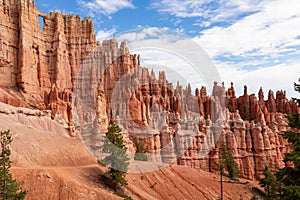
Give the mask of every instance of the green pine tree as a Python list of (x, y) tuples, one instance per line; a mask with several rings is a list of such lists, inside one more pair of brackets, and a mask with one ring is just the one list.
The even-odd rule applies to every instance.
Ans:
[(238, 166), (236, 162), (235, 162), (232, 154), (229, 150), (227, 146), (226, 146), (224, 142), (222, 142), (221, 149), (221, 157), (220, 161), (219, 166), (222, 166), (222, 168), (226, 169), (227, 173), (228, 173), (227, 175), (231, 180), (235, 180), (240, 172), (238, 168)]
[(265, 178), (264, 178), (258, 183), (263, 187), (264, 187), (265, 192), (267, 197), (265, 198), (268, 199), (276, 199), (277, 195), (277, 189), (276, 178), (269, 170), (267, 166), (266, 166), (264, 170), (264, 174)]
[(138, 141), (135, 137), (133, 140), (133, 142), (136, 148), (136, 151), (134, 156), (134, 160), (145, 161), (149, 160), (148, 159), (146, 153), (147, 153), (147, 149), (145, 149), (143, 143)]
[(110, 177), (114, 185), (114, 189), (116, 190), (118, 186), (122, 186), (127, 185), (127, 181), (125, 178), (126, 173), (128, 169), (129, 161), (129, 159), (126, 153), (127, 148), (125, 147), (123, 139), (121, 132), (121, 130), (117, 124), (114, 123), (116, 122), (111, 122), (108, 128), (108, 132), (106, 133), (106, 137), (104, 141), (103, 151), (104, 153), (108, 153), (109, 155), (104, 158), (101, 162), (102, 164), (110, 166), (110, 170), (104, 174), (106, 175), (104, 176)]
[[(300, 199), (300, 118), (298, 113), (292, 113), (286, 117), (289, 119), (289, 125), (294, 131), (288, 131), (284, 132), (283, 137), (288, 140), (288, 142), (292, 145), (293, 149), (291, 152), (285, 154), (284, 162), (289, 164), (285, 167), (281, 169), (276, 173), (276, 177), (280, 187), (278, 187), (278, 194), (281, 199)], [(294, 85), (296, 91), (300, 92), (300, 85), (295, 83)], [(299, 107), (299, 99), (294, 99), (298, 104)]]
[[(291, 143), (293, 147), (293, 151), (290, 152), (285, 154), (284, 162), (286, 163), (290, 163), (290, 164), (283, 168), (279, 170), (280, 171), (276, 173), (277, 180), (281, 183), (282, 187), (280, 188), (279, 192), (281, 199), (300, 199), (300, 132), (296, 133), (291, 131), (286, 131), (283, 135), (283, 137), (287, 139), (289, 143)], [(289, 121), (289, 125), (294, 128), (300, 128), (299, 114), (292, 114), (288, 116)]]
[(233, 111), (233, 107), (229, 102), (227, 106), (227, 107), (230, 113), (231, 113), (235, 112)]
[(27, 192), (21, 189), (21, 183), (13, 179), (11, 174), (10, 174), (9, 170), (11, 167), (11, 165), (9, 157), (11, 153), (9, 147), (9, 146), (13, 140), (10, 134), (10, 130), (6, 130), (8, 131), (1, 131), (0, 134), (1, 149), (0, 162), (0, 195), (1, 199), (6, 200), (19, 200), (24, 199), (25, 196)]
[(243, 104), (242, 106), (242, 110), (241, 115), (244, 120), (248, 120), (248, 122), (251, 118), (250, 117), (250, 110), (248, 105), (247, 104)]

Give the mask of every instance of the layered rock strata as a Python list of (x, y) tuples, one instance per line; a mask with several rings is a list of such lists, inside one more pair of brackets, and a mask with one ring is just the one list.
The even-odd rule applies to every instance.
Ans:
[[(226, 91), (224, 84), (219, 86), (215, 82), (212, 95), (207, 95), (206, 88), (196, 89), (193, 96), (190, 84), (185, 89), (178, 83), (175, 88), (168, 82), (164, 72), (160, 72), (157, 79), (153, 71), (149, 72), (147, 68), (143, 68), (136, 64), (139, 60), (132, 56), (129, 63), (125, 68), (120, 62), (123, 58), (119, 58), (111, 64), (101, 76), (97, 92), (97, 107), (96, 111), (99, 122), (107, 122), (115, 119), (123, 129), (124, 135), (132, 141), (136, 139), (143, 143), (148, 152), (148, 159), (157, 162), (175, 163), (216, 172), (219, 154), (220, 141), (224, 140), (232, 152), (241, 170), (241, 177), (252, 179), (262, 177), (265, 165), (269, 167), (272, 171), (284, 165), (282, 160), (285, 154), (289, 149), (289, 144), (279, 135), (288, 128), (285, 114), (298, 111), (296, 103), (287, 99), (282, 91), (277, 92), (276, 100), (272, 95), (273, 91), (269, 91), (269, 97), (265, 102), (262, 89), (258, 93), (259, 101), (254, 94), (248, 95), (246, 85), (244, 95), (237, 99), (233, 85)], [(129, 141), (128, 146), (133, 145)]]
[[(95, 150), (101, 149), (100, 136), (104, 134), (110, 120), (115, 120), (123, 129), (128, 148), (134, 153), (133, 139), (137, 138), (148, 150), (149, 160), (180, 164), (212, 171), (217, 170), (220, 143), (223, 139), (233, 153), (241, 171), (241, 176), (249, 179), (261, 178), (263, 170), (266, 165), (273, 171), (284, 164), (282, 160), (285, 152), (289, 150), (288, 144), (280, 137), (280, 133), (287, 129), (287, 122), (284, 115), (299, 110), (295, 102), (287, 99), (284, 91), (273, 92), (269, 91), (267, 100), (264, 99), (264, 93), (262, 89), (258, 92), (258, 98), (253, 94), (249, 95), (245, 86), (243, 96), (237, 97), (233, 85), (226, 91), (224, 84), (220, 86), (215, 83), (212, 94), (208, 95), (205, 87), (197, 88), (193, 94), (191, 86), (182, 87), (179, 83), (175, 86), (168, 82), (165, 72), (159, 72), (157, 79), (154, 72), (140, 66), (140, 59), (138, 55), (131, 55), (124, 41), (119, 47), (116, 38), (100, 43), (96, 40), (91, 19), (82, 19), (78, 16), (62, 14), (58, 12), (53, 12), (47, 15), (39, 11), (31, 0), (2, 0), (0, 8), (0, 72), (1, 101), (17, 106), (34, 107), (42, 110), (49, 109), (51, 118), (59, 121), (74, 134), (75, 129), (81, 132), (82, 139)], [(40, 25), (38, 18), (43, 21), (43, 26)]]
[[(41, 109), (51, 109), (54, 115), (60, 110), (63, 114), (63, 119), (67, 124), (72, 126), (71, 110), (67, 104), (71, 102), (69, 97), (57, 98), (48, 98), (53, 95), (53, 88), (56, 87), (59, 91), (72, 90), (76, 77), (77, 73), (84, 58), (99, 44), (95, 37), (93, 24), (91, 19), (82, 19), (78, 16), (62, 14), (58, 12), (52, 12), (47, 15), (39, 11), (36, 7), (34, 2), (30, 0), (2, 0), (0, 8), (0, 14), (1, 18), (0, 25), (0, 87), (15, 90), (20, 94), (16, 95), (24, 97), (28, 104), (33, 105)], [(39, 24), (39, 19), (44, 22)]]

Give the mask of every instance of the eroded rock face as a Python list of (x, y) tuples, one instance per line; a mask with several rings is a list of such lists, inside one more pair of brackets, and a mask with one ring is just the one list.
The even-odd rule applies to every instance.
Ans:
[(30, 106), (22, 99), (17, 97), (17, 96), (14, 91), (10, 90), (6, 91), (4, 89), (0, 88), (0, 102), (2, 102), (13, 106), (20, 107), (24, 107), (28, 108)]
[(266, 121), (267, 125), (270, 125), (270, 113), (274, 113), (278, 112), (280, 113), (289, 114), (292, 112), (297, 113), (297, 106), (295, 102), (286, 98), (285, 91), (276, 91), (276, 99), (274, 96), (274, 92), (271, 90), (269, 90), (268, 95), (268, 99), (264, 101), (264, 93), (261, 87), (258, 93), (258, 99), (254, 94), (248, 95), (247, 92), (247, 86), (244, 86), (244, 95), (239, 97), (234, 96), (230, 95), (233, 87), (233, 83), (231, 87), (227, 92), (227, 98), (228, 106), (234, 111), (238, 109), (242, 118), (246, 120), (253, 120), (258, 121), (259, 119), (260, 113), (263, 113), (264, 117)]
[[(4, 1), (0, 11), (1, 19), (1, 39), (0, 43), (1, 51), (0, 59), (3, 66), (2, 71), (7, 72), (0, 75), (9, 74), (9, 79), (7, 76), (0, 79), (1, 86), (13, 87), (17, 86), (22, 92), (37, 96), (44, 93), (44, 91), (50, 91), (53, 84), (62, 89), (71, 89), (82, 60), (98, 43), (94, 34), (94, 29), (91, 19), (86, 19), (82, 20), (79, 16), (61, 14), (57, 12), (53, 12), (47, 15), (39, 11), (35, 6), (34, 2), (27, 0), (16, 1)], [(44, 24), (43, 28), (39, 23), (38, 17), (43, 18)]]
[[(91, 19), (82, 19), (78, 16), (63, 14), (56, 12), (52, 12), (47, 15), (39, 11), (31, 0), (18, 0), (7, 1), (3, 0), (0, 10), (1, 21), (0, 32), (0, 86), (3, 88), (12, 89), (29, 104), (42, 110), (47, 109), (52, 111), (51, 117), (62, 122), (65, 126), (70, 128), (72, 135), (74, 130), (74, 123), (72, 109), (72, 92), (76, 83), (77, 87), (84, 88), (85, 97), (89, 98), (90, 105), (94, 105), (95, 99), (93, 97), (101, 74), (104, 73), (106, 67), (114, 61), (120, 65), (125, 66), (128, 61), (127, 68), (133, 63), (131, 55), (125, 56), (123, 60), (117, 60), (120, 55), (125, 55), (126, 51), (126, 44), (122, 43), (119, 49), (116, 39), (105, 41), (100, 45), (95, 36), (94, 29)], [(26, 103), (18, 103), (7, 96), (6, 93), (2, 92), (2, 97), (3, 102), (20, 106), (24, 105), (28, 107)], [(89, 72), (84, 76), (85, 80), (78, 80), (77, 77), (80, 69), (89, 66), (93, 66), (92, 70), (81, 70), (81, 72)], [(111, 80), (113, 80), (119, 65), (105, 73), (110, 73)], [(89, 54), (93, 54), (94, 59), (84, 60)], [(38, 20), (39, 17), (42, 18), (44, 23), (42, 28)], [(101, 107), (106, 110), (103, 100), (99, 99), (102, 103)], [(104, 129), (107, 121), (102, 122)], [(106, 79), (106, 83), (110, 83), (110, 79)]]
[[(47, 15), (39, 11), (36, 7), (34, 2), (30, 0), (12, 0), (10, 1), (2, 0), (0, 10), (1, 21), (0, 32), (0, 86), (6, 88), (15, 90), (20, 93), (19, 96), (23, 96), (28, 103), (42, 109), (51, 109), (53, 117), (58, 113), (61, 113), (63, 119), (67, 125), (72, 126), (72, 115), (71, 110), (70, 92), (65, 92), (72, 90), (75, 79), (83, 59), (98, 45), (94, 32), (94, 28), (91, 19), (82, 19), (78, 16), (62, 14), (57, 12), (53, 12)], [(39, 22), (39, 16), (44, 21), (43, 28)], [(56, 94), (52, 87), (60, 91)]]
[[(276, 99), (272, 97), (272, 92), (270, 92), (269, 99), (264, 102), (262, 89), (258, 92), (259, 99), (253, 94), (248, 95), (246, 85), (243, 96), (236, 98), (233, 83), (227, 92), (223, 83), (221, 87), (215, 82), (212, 95), (207, 95), (206, 88), (196, 89), (193, 96), (190, 85), (184, 88), (178, 83), (175, 88), (168, 82), (165, 74), (160, 72), (157, 79), (154, 72), (136, 65), (135, 56), (133, 56), (128, 67), (124, 68), (118, 61), (109, 66), (98, 84), (98, 97), (99, 105), (106, 105), (106, 111), (101, 106), (97, 108), (98, 121), (105, 119), (106, 124), (110, 119), (115, 119), (125, 132), (124, 137), (131, 139), (137, 138), (149, 152), (148, 159), (156, 162), (175, 163), (203, 169), (209, 171), (217, 171), (219, 152), (222, 139), (227, 144), (239, 166), (242, 177), (250, 179), (262, 179), (264, 167), (268, 165), (271, 170), (275, 170), (284, 165), (282, 161), (284, 155), (289, 149), (289, 144), (279, 135), (288, 128), (285, 114), (297, 111), (297, 108), (293, 101), (288, 101), (283, 93), (279, 92)], [(230, 103), (232, 112), (226, 109)], [(275, 108), (277, 112), (272, 112)]]
[[(287, 127), (287, 121), (282, 113), (274, 113), (274, 118), (272, 118), (271, 123), (274, 124), (280, 123), (285, 125), (279, 129), (273, 129), (267, 126), (263, 114), (260, 114), (258, 123), (245, 121), (236, 118), (237, 113), (227, 113), (228, 117), (225, 121), (225, 128), (221, 137), (226, 143), (238, 164), (241, 173), (241, 177), (251, 179), (255, 178), (259, 179), (263, 177), (263, 173), (265, 166), (267, 166), (274, 171), (280, 167), (284, 166), (283, 160), (285, 152), (289, 151), (289, 145), (280, 135)], [(217, 170), (217, 165), (210, 169), (212, 170)], [(220, 148), (220, 143), (218, 143), (216, 147)]]
[[(133, 138), (138, 138), (149, 151), (149, 160), (180, 164), (212, 171), (217, 170), (217, 166), (221, 141), (225, 141), (239, 165), (241, 176), (249, 179), (261, 178), (264, 167), (268, 165), (272, 171), (283, 165), (282, 159), (285, 152), (289, 150), (288, 144), (278, 135), (287, 129), (287, 122), (284, 115), (293, 112), (299, 112), (297, 105), (292, 101), (287, 99), (284, 91), (278, 91), (275, 96), (272, 90), (268, 92), (268, 100), (264, 100), (264, 93), (262, 89), (258, 92), (258, 98), (253, 94), (249, 95), (245, 85), (243, 96), (237, 97), (232, 83), (230, 88), (226, 91), (224, 84), (214, 83), (212, 94), (208, 95), (205, 87), (197, 88), (194, 95), (190, 84), (185, 88), (178, 83), (175, 87), (168, 81), (165, 73), (160, 71), (157, 78), (154, 72), (140, 66), (140, 60), (139, 55), (131, 55), (124, 41), (119, 46), (116, 38), (104, 42), (100, 46), (95, 37), (93, 25), (90, 19), (82, 19), (78, 16), (61, 14), (57, 12), (53, 12), (47, 15), (40, 12), (31, 0), (2, 0), (0, 10), (1, 21), (0, 32), (0, 87), (15, 92), (0, 91), (0, 100), (13, 105), (28, 107), (28, 102), (42, 110), (46, 109), (51, 110), (51, 118), (59, 121), (74, 134), (75, 128), (83, 130), (83, 138), (96, 150), (102, 147), (99, 141), (100, 135), (105, 133), (110, 120), (114, 120), (123, 128), (125, 141), (130, 150), (135, 151), (132, 142)], [(44, 26), (40, 27), (38, 17), (43, 18)]]
[[(284, 92), (278, 91), (275, 99), (270, 91), (268, 100), (264, 101), (262, 88), (258, 93), (259, 99), (253, 94), (248, 95), (246, 85), (244, 89), (244, 96), (236, 98), (233, 83), (226, 93), (224, 85), (220, 86), (215, 83), (212, 96), (207, 96), (205, 87), (195, 90), (195, 96), (191, 92), (191, 86), (184, 88), (178, 84), (175, 89), (168, 81), (164, 73), (160, 72), (157, 79), (153, 71), (149, 73), (148, 69), (137, 66), (128, 71), (126, 81), (120, 85), (105, 84), (101, 95), (106, 95), (107, 119), (116, 119), (131, 139), (137, 138), (149, 152), (148, 156), (149, 160), (180, 164), (212, 171), (217, 170), (220, 145), (222, 140), (227, 144), (239, 166), (242, 177), (250, 179), (262, 178), (265, 165), (274, 171), (285, 164), (282, 161), (284, 155), (289, 149), (289, 144), (279, 135), (288, 128), (285, 114), (298, 111), (295, 103), (286, 99)], [(112, 90), (118, 91), (116, 95), (112, 95)], [(232, 112), (226, 109), (231, 104)]]

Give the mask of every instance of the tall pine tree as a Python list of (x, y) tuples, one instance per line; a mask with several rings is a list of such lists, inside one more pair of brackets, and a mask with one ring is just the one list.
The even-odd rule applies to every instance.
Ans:
[(269, 170), (267, 166), (266, 166), (264, 170), (264, 175), (265, 177), (258, 183), (264, 188), (266, 195), (266, 199), (276, 199), (277, 195), (277, 189), (276, 178)]
[[(294, 199), (300, 199), (300, 120), (299, 113), (292, 113), (287, 116), (289, 122), (289, 126), (293, 129), (289, 131), (286, 131), (283, 135), (284, 138), (288, 140), (288, 141), (292, 146), (293, 150), (290, 152), (285, 154), (284, 162), (287, 163), (285, 167), (281, 169), (276, 173), (276, 177), (279, 184), (278, 190), (278, 194), (281, 199), (285, 199), (289, 200)], [(300, 93), (300, 85), (295, 83), (294, 84), (295, 90)], [(294, 101), (299, 105), (300, 99), (294, 98)]]
[(104, 158), (101, 162), (102, 164), (110, 166), (110, 169), (105, 175), (111, 179), (114, 185), (114, 189), (116, 190), (118, 186), (122, 186), (127, 185), (127, 181), (125, 178), (126, 173), (128, 169), (129, 161), (129, 159), (126, 153), (127, 148), (124, 144), (123, 138), (121, 133), (121, 129), (115, 122), (111, 122), (108, 128), (108, 132), (106, 133), (106, 137), (104, 141), (103, 151), (104, 153), (108, 153), (109, 155)]
[(21, 189), (21, 183), (20, 183), (13, 179), (11, 174), (10, 174), (9, 170), (11, 167), (11, 163), (9, 157), (11, 153), (9, 147), (9, 146), (13, 140), (8, 129), (7, 131), (4, 131), (0, 132), (1, 151), (0, 160), (0, 195), (1, 199), (6, 200), (19, 200), (24, 199), (25, 196), (27, 192)]
[(225, 168), (228, 174), (227, 175), (231, 180), (235, 180), (240, 172), (238, 168), (238, 166), (234, 159), (232, 154), (225, 143), (223, 142), (222, 141), (221, 147), (219, 169), (221, 165), (221, 169), (219, 170), (224, 170)]

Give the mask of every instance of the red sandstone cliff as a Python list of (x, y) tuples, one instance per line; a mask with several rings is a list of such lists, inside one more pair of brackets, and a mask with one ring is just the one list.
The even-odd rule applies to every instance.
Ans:
[[(18, 88), (22, 93), (27, 94), (27, 98), (31, 97), (40, 100), (45, 91), (50, 92), (52, 85), (56, 85), (59, 89), (72, 89), (72, 85), (77, 72), (83, 59), (98, 43), (94, 34), (94, 29), (91, 19), (82, 19), (78, 16), (61, 14), (57, 12), (53, 12), (47, 15), (39, 11), (31, 0), (11, 0), (9, 1), (3, 0), (0, 7), (1, 23), (0, 31), (1, 35), (0, 47), (1, 53), (0, 58), (2, 71), (0, 81), (1, 87)], [(44, 22), (44, 27), (40, 27), (38, 17), (42, 17)]]
[[(274, 171), (284, 165), (283, 160), (284, 155), (289, 149), (289, 144), (279, 135), (288, 128), (285, 114), (292, 112), (297, 112), (297, 105), (285, 97), (284, 92), (278, 91), (276, 100), (270, 91), (268, 100), (264, 101), (262, 88), (259, 92), (259, 101), (254, 94), (248, 95), (246, 85), (244, 95), (238, 98), (235, 95), (233, 84), (227, 92), (225, 87), (215, 84), (211, 96), (207, 95), (205, 87), (196, 90), (195, 95), (191, 94), (191, 88), (189, 84), (185, 89), (178, 84), (175, 89), (167, 80), (164, 73), (160, 72), (157, 80), (153, 71), (149, 73), (147, 69), (136, 66), (133, 70), (129, 71), (126, 78), (122, 80), (111, 75), (104, 75), (102, 82), (110, 84), (99, 84), (98, 99), (104, 101), (106, 105), (106, 118), (116, 119), (130, 139), (137, 138), (142, 142), (149, 151), (148, 158), (157, 162), (176, 163), (182, 165), (188, 165), (194, 168), (199, 168), (210, 171), (217, 171), (218, 156), (221, 140), (225, 141), (235, 157), (241, 171), (241, 177), (252, 179), (262, 177), (265, 165)], [(113, 64), (109, 70), (123, 68)], [(112, 88), (117, 91), (111, 100)], [(231, 107), (231, 113), (227, 107)], [(115, 85), (118, 80), (120, 84)]]
[[(0, 8), (1, 23), (0, 30), (0, 86), (9, 91), (16, 91), (15, 101), (20, 101), (39, 108), (52, 110), (52, 119), (59, 110), (67, 126), (73, 127), (73, 122), (71, 110), (72, 96), (71, 92), (76, 75), (85, 56), (96, 47), (98, 43), (94, 34), (94, 28), (91, 19), (86, 19), (82, 20), (79, 16), (61, 14), (57, 12), (53, 12), (47, 15), (39, 11), (35, 6), (34, 2), (30, 0), (2, 0)], [(42, 17), (44, 22), (44, 27), (40, 27), (38, 17)]]
[[(124, 42), (119, 46), (115, 38), (100, 44), (96, 41), (93, 25), (90, 19), (82, 19), (78, 16), (62, 14), (54, 12), (47, 15), (40, 12), (31, 0), (2, 0), (0, 8), (1, 23), (0, 30), (0, 71), (1, 101), (17, 106), (34, 107), (51, 110), (51, 118), (61, 122), (66, 128), (70, 128), (74, 136), (75, 129), (74, 124), (85, 133), (84, 139), (94, 148), (101, 148), (97, 143), (98, 135), (104, 132), (110, 119), (116, 120), (127, 134), (128, 144), (132, 145), (131, 138), (136, 137), (142, 141), (149, 150), (149, 159), (169, 163), (176, 163), (210, 171), (215, 171), (218, 157), (218, 137), (225, 139), (228, 146), (232, 150), (242, 172), (241, 176), (252, 179), (261, 177), (263, 168), (267, 164), (272, 171), (283, 165), (282, 160), (284, 153), (288, 150), (287, 143), (278, 135), (288, 127), (284, 115), (297, 111), (297, 106), (294, 102), (287, 99), (284, 92), (280, 91), (276, 93), (276, 99), (273, 92), (269, 90), (268, 99), (264, 100), (264, 92), (260, 90), (257, 98), (254, 94), (248, 95), (246, 86), (243, 96), (237, 98), (233, 85), (226, 91), (225, 87), (215, 84), (212, 95), (208, 95), (205, 87), (196, 90), (193, 96), (190, 84), (184, 89), (179, 83), (175, 87), (167, 81), (167, 75), (161, 71), (156, 79), (154, 72), (150, 72), (145, 68), (140, 67), (139, 56), (131, 55)], [(39, 15), (44, 21), (44, 26), (41, 30), (38, 20)], [(90, 129), (89, 125), (94, 125), (94, 121), (101, 131)], [(226, 110), (227, 106), (232, 113)]]

